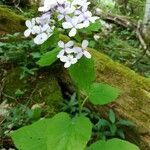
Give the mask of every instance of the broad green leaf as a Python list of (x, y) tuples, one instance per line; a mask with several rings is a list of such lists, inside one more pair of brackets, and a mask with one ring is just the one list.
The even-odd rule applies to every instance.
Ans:
[(49, 133), (48, 140), (48, 150), (84, 150), (88, 141), (89, 141), (92, 133), (92, 125), (89, 119), (83, 116), (76, 117), (72, 119), (70, 118), (68, 114), (64, 113), (59, 113), (53, 118), (51, 123), (49, 127), (48, 128), (50, 135)]
[(110, 85), (99, 83), (95, 83), (93, 84), (92, 84), (90, 89), (87, 94), (89, 94), (89, 99), (92, 103), (96, 105), (97, 104), (102, 105), (107, 104), (113, 101), (118, 97), (119, 93), (118, 89), (115, 88), (110, 86)]
[(59, 32), (56, 30), (55, 30), (53, 35), (50, 37), (49, 38), (49, 39), (44, 42), (41, 46), (40, 50), (43, 54), (44, 53), (51, 50), (52, 49), (56, 47), (57, 47), (59, 39)]
[(92, 83), (95, 80), (95, 76), (94, 63), (92, 59), (88, 59), (84, 57), (80, 59), (76, 64), (72, 65), (69, 69), (69, 73), (72, 79), (76, 85), (77, 85), (79, 89), (85, 90), (89, 89)]
[(57, 56), (57, 55), (60, 50), (59, 48), (56, 48), (51, 51), (47, 52), (42, 56), (41, 57), (39, 61), (36, 63), (42, 67), (46, 66), (50, 66), (52, 64), (58, 59)]
[(93, 144), (88, 148), (86, 149), (89, 150), (140, 150), (137, 146), (129, 142), (123, 140), (117, 139), (110, 139), (112, 140), (104, 141), (101, 140)]
[(92, 133), (92, 125), (89, 119), (83, 116), (76, 116), (75, 118), (71, 119), (67, 113), (60, 113), (56, 115), (51, 119), (47, 119), (41, 120), (29, 126), (24, 127), (12, 133), (11, 136), (16, 146), (19, 150), (84, 150), (88, 141), (89, 141)]
[(20, 150), (48, 150), (47, 147), (47, 137), (48, 132), (47, 128), (51, 122), (51, 119), (46, 119), (38, 121), (37, 122), (31, 125), (21, 128), (18, 130), (13, 132), (11, 135), (12, 138), (16, 147)]
[(92, 32), (96, 32), (100, 30), (101, 26), (100, 22), (97, 21), (97, 22), (90, 24), (90, 26), (84, 29), (80, 30), (80, 32), (87, 34), (91, 34)]

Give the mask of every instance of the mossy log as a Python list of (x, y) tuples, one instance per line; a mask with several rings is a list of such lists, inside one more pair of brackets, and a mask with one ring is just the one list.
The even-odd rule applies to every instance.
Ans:
[[(109, 105), (101, 107), (101, 106), (94, 107), (90, 105), (91, 108), (101, 113), (105, 114), (106, 110), (111, 107), (115, 110), (118, 115), (124, 118), (128, 119), (132, 121), (136, 124), (136, 126), (135, 130), (132, 130), (128, 133), (130, 137), (131, 141), (135, 142), (136, 144), (140, 146), (141, 150), (149, 150), (150, 148), (150, 111), (149, 107), (150, 101), (150, 80), (140, 76), (133, 71), (126, 67), (112, 60), (107, 56), (95, 50), (91, 49), (89, 49), (89, 50), (93, 57), (95, 61), (95, 67), (97, 75), (97, 82), (104, 82), (109, 84), (115, 87), (118, 87), (121, 91), (120, 97), (113, 103)], [(58, 77), (63, 83), (64, 84), (70, 87), (72, 84), (67, 73), (65, 69), (65, 71), (58, 69), (60, 70), (57, 70)], [(12, 21), (11, 27), (12, 25), (12, 29), (5, 28), (0, 25), (0, 29), (1, 31), (6, 30), (7, 32), (11, 32), (16, 30), (16, 22), (14, 22), (14, 26)], [(18, 30), (22, 31), (22, 28), (24, 28), (24, 25), (20, 24), (20, 19), (17, 20), (19, 20), (18, 25), (19, 23), (22, 27)], [(12, 17), (8, 15), (9, 19), (10, 18)], [(24, 20), (22, 19), (21, 23)], [(16, 16), (15, 14), (15, 18), (17, 18)], [(20, 16), (17, 17), (20, 18)]]
[[(141, 149), (145, 150), (149, 150), (150, 148), (150, 111), (149, 107), (150, 101), (150, 80), (140, 76), (133, 71), (126, 67), (118, 63), (113, 61), (108, 57), (94, 50), (90, 50), (94, 58), (95, 62), (95, 66), (97, 74), (97, 82), (104, 82), (110, 84), (115, 87), (118, 87), (121, 91), (120, 97), (117, 100), (117, 101), (110, 105), (108, 106), (113, 108), (121, 117), (126, 118), (132, 121), (136, 124), (136, 130), (135, 134), (130, 133), (133, 137), (132, 136), (132, 140), (141, 147)], [(105, 107), (96, 107), (96, 109), (100, 111), (104, 109), (104, 113), (107, 106)]]
[(25, 30), (25, 18), (19, 15), (18, 15), (10, 9), (6, 7), (4, 7), (0, 5), (0, 34), (3, 33), (11, 33), (20, 32)]

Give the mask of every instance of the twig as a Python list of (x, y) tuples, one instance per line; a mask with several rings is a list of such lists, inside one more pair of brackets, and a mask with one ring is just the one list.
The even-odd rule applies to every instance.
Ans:
[(147, 45), (146, 42), (145, 42), (141, 32), (142, 21), (140, 19), (137, 24), (133, 22), (126, 18), (127, 17), (112, 14), (103, 12), (99, 12), (101, 13), (96, 13), (97, 16), (101, 16), (99, 17), (102, 18), (104, 20), (109, 21), (124, 27), (127, 28), (131, 29), (131, 30), (135, 31), (137, 37), (143, 49), (145, 50), (147, 49)]
[(144, 50), (148, 49), (147, 48), (147, 46), (140, 31), (141, 31), (142, 23), (141, 19), (140, 21), (139, 19), (136, 30), (136, 34)]

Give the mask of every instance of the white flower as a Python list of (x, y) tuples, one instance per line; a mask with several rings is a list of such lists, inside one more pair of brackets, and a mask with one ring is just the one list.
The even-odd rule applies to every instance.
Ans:
[(39, 45), (43, 43), (48, 39), (48, 35), (45, 33), (40, 33), (42, 34), (38, 34), (34, 39), (34, 43), (38, 44)]
[(94, 37), (95, 41), (98, 41), (100, 38), (101, 37), (97, 34), (95, 34)]
[(70, 55), (62, 57), (62, 60), (61, 61), (65, 62), (64, 67), (67, 68), (68, 68), (73, 64), (77, 63), (77, 57), (76, 59), (73, 55)]
[(67, 17), (68, 17), (69, 14), (72, 14), (75, 10), (75, 8), (73, 7), (69, 7), (71, 6), (67, 7), (69, 6), (65, 7), (61, 6), (57, 8), (57, 9), (60, 14), (58, 15), (58, 19), (59, 21)]
[(65, 54), (65, 52), (68, 53), (73, 53), (74, 52), (72, 48), (72, 47), (74, 44), (74, 42), (73, 41), (69, 41), (69, 42), (65, 44), (63, 41), (59, 41), (58, 44), (58, 45), (64, 52)]
[(86, 1), (88, 0), (73, 0), (72, 5), (87, 6), (90, 4), (91, 3)]
[(35, 33), (33, 29), (35, 25), (35, 19), (34, 17), (31, 21), (29, 20), (28, 19), (25, 23), (28, 28), (29, 29), (25, 30), (25, 31), (24, 33), (25, 37), (29, 37), (31, 33), (34, 34)]
[(88, 7), (86, 5), (84, 6), (80, 9), (78, 9), (73, 13), (76, 15), (81, 15), (87, 11)]
[(89, 42), (87, 40), (83, 40), (82, 44), (82, 48), (78, 47), (74, 47), (74, 51), (76, 52), (76, 58), (79, 59), (83, 56), (84, 56), (89, 59), (91, 58), (91, 54), (87, 51), (87, 49)]
[(66, 21), (67, 19), (67, 21), (62, 24), (63, 28), (66, 29), (71, 29), (69, 33), (69, 36), (72, 37), (76, 35), (77, 31), (77, 29), (85, 28), (83, 27), (85, 26), (81, 23), (79, 23), (79, 21), (78, 17), (72, 17), (74, 18), (67, 17)]
[(40, 17), (38, 17), (36, 18), (36, 22), (41, 25), (49, 24), (51, 16), (51, 14), (50, 13), (46, 13), (44, 14)]
[(99, 19), (99, 17), (93, 16), (92, 17), (92, 13), (90, 11), (86, 11), (84, 12), (79, 16), (80, 20), (82, 20), (85, 27), (88, 27), (90, 24), (90, 22), (93, 23), (98, 19)]
[(89, 42), (87, 40), (83, 40), (82, 45), (83, 55), (88, 58), (90, 59), (91, 58), (91, 54), (87, 51), (87, 46), (88, 48)]
[(46, 12), (50, 10), (56, 6), (57, 4), (57, 0), (45, 0), (44, 2), (44, 6), (43, 7), (39, 7), (39, 9), (38, 10), (42, 12)]

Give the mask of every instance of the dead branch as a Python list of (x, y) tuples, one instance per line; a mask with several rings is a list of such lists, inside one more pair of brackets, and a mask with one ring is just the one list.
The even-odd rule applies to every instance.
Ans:
[(132, 30), (136, 33), (136, 35), (143, 49), (145, 50), (147, 49), (147, 45), (142, 35), (141, 28), (141, 21), (138, 21), (138, 23), (136, 23), (132, 21), (128, 18), (124, 16), (117, 15), (108, 13), (102, 11), (100, 12), (96, 12), (96, 15), (100, 17), (102, 19), (108, 22), (111, 22), (119, 25), (125, 27), (123, 28), (128, 28)]

